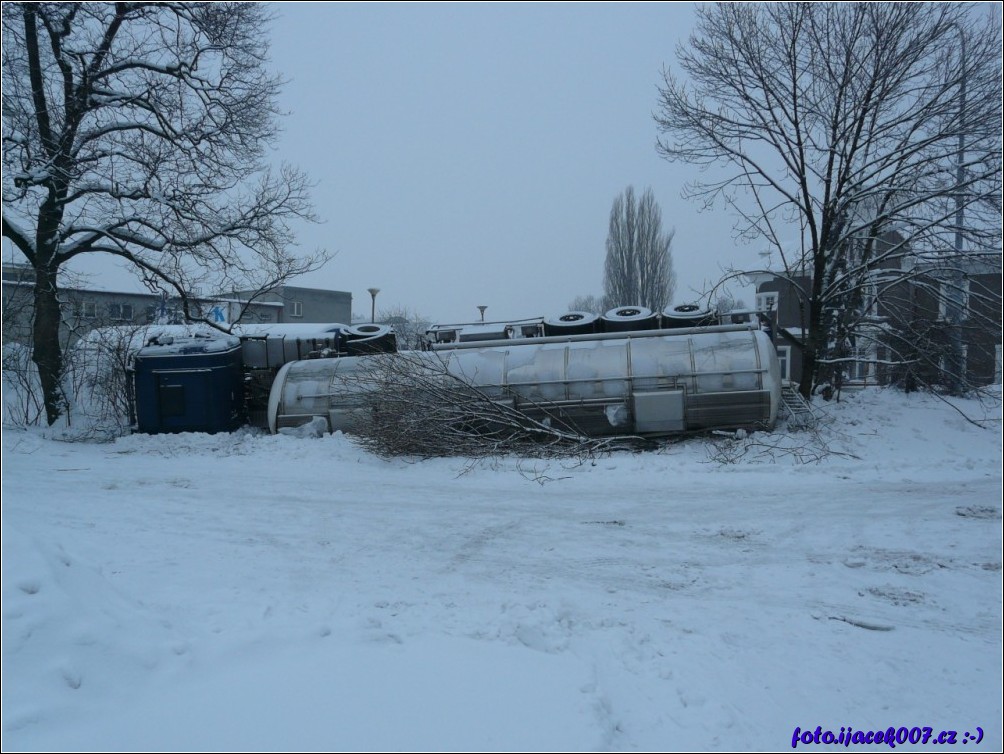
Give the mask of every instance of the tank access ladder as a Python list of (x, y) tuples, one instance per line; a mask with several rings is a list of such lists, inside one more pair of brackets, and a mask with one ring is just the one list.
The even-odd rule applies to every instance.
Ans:
[(818, 424), (818, 419), (810, 405), (800, 393), (797, 388), (797, 384), (790, 381), (783, 381), (781, 389), (781, 404), (785, 414), (789, 428), (796, 429), (804, 429), (813, 428)]

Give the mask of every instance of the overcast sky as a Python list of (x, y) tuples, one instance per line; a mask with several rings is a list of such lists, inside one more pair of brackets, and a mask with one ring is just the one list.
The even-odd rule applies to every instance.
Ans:
[[(369, 314), (369, 287), (378, 287), (377, 310), (401, 305), (440, 322), (476, 320), (478, 305), (487, 305), (487, 320), (562, 314), (576, 295), (602, 292), (602, 274), (610, 206), (629, 184), (639, 193), (651, 186), (662, 209), (664, 225), (676, 231), (672, 252), (678, 281), (676, 303), (695, 297), (689, 292), (719, 278), (725, 265), (756, 266), (756, 248), (735, 245), (730, 230), (734, 220), (723, 207), (709, 213), (679, 196), (685, 183), (697, 176), (696, 167), (668, 163), (656, 154), (657, 129), (653, 119), (663, 65), (673, 65), (675, 45), (690, 33), (694, 6), (688, 3), (544, 4), (402, 4), (282, 3), (272, 29), (272, 57), (275, 68), (289, 79), (280, 102), (289, 113), (276, 157), (304, 168), (318, 184), (312, 196), (323, 224), (299, 229), (303, 250), (324, 247), (336, 255), (324, 269), (295, 283), (352, 292), (354, 311)], [(751, 305), (751, 293), (739, 290)]]

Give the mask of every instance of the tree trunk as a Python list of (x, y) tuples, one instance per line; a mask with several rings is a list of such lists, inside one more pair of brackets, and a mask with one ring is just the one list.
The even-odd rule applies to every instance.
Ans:
[(809, 304), (808, 335), (803, 353), (802, 374), (798, 390), (804, 398), (809, 399), (818, 376), (819, 363), (817, 358), (825, 351), (826, 339), (826, 332), (823, 327), (823, 311), (822, 300), (823, 278), (825, 270), (825, 253), (821, 251), (817, 242), (813, 250), (813, 269)]
[(33, 260), (35, 275), (34, 297), (33, 352), (32, 358), (37, 367), (42, 390), (48, 425), (53, 425), (66, 409), (66, 402), (61, 383), (63, 372), (63, 356), (60, 339), (61, 312), (58, 297), (58, 276), (59, 266), (56, 260), (58, 245), (58, 230), (63, 216), (61, 200), (66, 194), (65, 186), (54, 186), (39, 209), (35, 253)]
[(802, 368), (801, 377), (799, 385), (799, 391), (802, 396), (808, 400), (811, 396), (812, 389), (816, 370), (816, 349), (810, 345), (802, 350)]
[(65, 399), (61, 385), (63, 366), (63, 357), (59, 334), (61, 315), (56, 286), (56, 272), (48, 269), (36, 269), (36, 280), (34, 292), (33, 353), (32, 358), (38, 369), (48, 424), (51, 426), (65, 410)]

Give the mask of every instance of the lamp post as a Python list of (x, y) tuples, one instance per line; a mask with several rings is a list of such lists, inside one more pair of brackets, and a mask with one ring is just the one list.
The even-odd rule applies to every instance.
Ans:
[(479, 310), (481, 318), (481, 319), (482, 324), (485, 320), (484, 319), (484, 314), (487, 307), (486, 305), (481, 305), (477, 306), (478, 311)]
[(372, 287), (367, 289), (371, 296), (372, 303), (371, 304), (371, 323), (375, 323), (375, 303), (376, 297), (380, 290), (379, 288)]

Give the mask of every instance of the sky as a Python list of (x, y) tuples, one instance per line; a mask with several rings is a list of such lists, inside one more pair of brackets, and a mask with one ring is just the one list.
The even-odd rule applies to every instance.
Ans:
[[(281, 3), (270, 33), (273, 69), (288, 79), (279, 103), (288, 114), (272, 159), (302, 167), (315, 182), (313, 201), (321, 223), (296, 226), (302, 252), (326, 249), (333, 261), (293, 284), (352, 292), (354, 312), (370, 313), (369, 287), (380, 288), (376, 309), (404, 308), (437, 322), (474, 321), (482, 304), (488, 320), (561, 315), (576, 296), (601, 293), (609, 208), (625, 187), (651, 188), (662, 210), (664, 227), (675, 232), (672, 248), (677, 284), (673, 304), (693, 301), (730, 266), (756, 268), (758, 249), (732, 240), (733, 218), (723, 206), (708, 212), (680, 196), (685, 183), (699, 177), (696, 167), (669, 163), (656, 154), (657, 127), (653, 119), (663, 67), (674, 63), (675, 46), (689, 35), (695, 11), (690, 3), (510, 4)], [(112, 261), (81, 260), (75, 270), (90, 274), (94, 287), (140, 290), (138, 282)], [(751, 289), (733, 290), (751, 305)]]
[(477, 305), (487, 305), (486, 319), (560, 315), (576, 295), (600, 293), (610, 205), (627, 186), (652, 189), (662, 209), (664, 226), (675, 230), (673, 249), (679, 303), (721, 276), (722, 267), (756, 255), (750, 248), (735, 249), (726, 212), (704, 213), (680, 195), (685, 182), (696, 177), (696, 168), (670, 164), (656, 154), (657, 129), (653, 118), (663, 66), (673, 62), (675, 46), (690, 33), (694, 7), (689, 3), (533, 4), (282, 4), (274, 29), (272, 56), (277, 69), (290, 78), (281, 101), (291, 114), (286, 118), (282, 157), (307, 169), (318, 184), (313, 196), (324, 223), (301, 231), (303, 248), (324, 247), (337, 255), (327, 267), (306, 279), (314, 285), (352, 291), (357, 312), (369, 307), (368, 287), (379, 287), (377, 307), (405, 306), (440, 322), (478, 319)]

